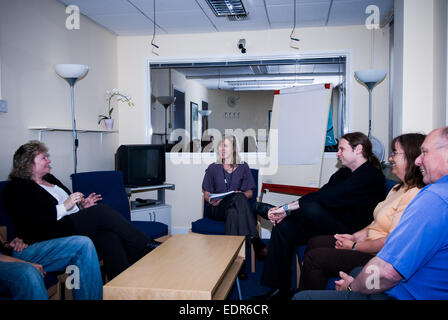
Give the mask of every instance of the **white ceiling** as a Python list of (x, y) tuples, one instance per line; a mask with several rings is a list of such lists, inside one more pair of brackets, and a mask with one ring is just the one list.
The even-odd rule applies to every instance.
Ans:
[[(242, 0), (248, 14), (248, 19), (237, 21), (231, 21), (226, 17), (216, 17), (206, 0), (58, 0), (66, 5), (76, 5), (84, 15), (116, 34), (121, 36), (136, 35), (152, 35), (154, 31), (154, 1), (156, 8), (155, 12), (156, 34), (198, 33), (277, 29), (280, 28), (292, 28), (294, 23), (294, 0)], [(380, 11), (380, 21), (384, 22), (392, 13), (394, 0), (296, 0), (296, 28), (307, 27), (352, 25), (362, 25), (369, 15), (365, 12), (368, 5), (377, 5)]]
[[(294, 0), (242, 0), (248, 14), (248, 19), (233, 21), (226, 17), (216, 17), (206, 0), (59, 0), (66, 5), (74, 5), (79, 6), (80, 12), (117, 35), (123, 36), (140, 35), (154, 35), (154, 1), (156, 8), (155, 22), (157, 35), (167, 34), (225, 32), (251, 30), (264, 30), (294, 27)], [(210, 89), (241, 90), (243, 86), (249, 89), (268, 90), (272, 88), (280, 88), (291, 86), (321, 83), (331, 83), (336, 87), (342, 80), (344, 65), (317, 62), (310, 64), (293, 63), (281, 66), (275, 65), (260, 69), (256, 66), (189, 68), (173, 67), (188, 78), (192, 77)], [(393, 14), (393, 0), (296, 0), (296, 28), (307, 27), (354, 25), (363, 25), (370, 13), (365, 10), (370, 5), (375, 5), (379, 7), (381, 24), (388, 23)]]

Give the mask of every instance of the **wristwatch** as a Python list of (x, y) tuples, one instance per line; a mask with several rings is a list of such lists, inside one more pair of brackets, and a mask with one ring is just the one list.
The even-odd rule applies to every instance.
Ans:
[(288, 204), (283, 205), (282, 208), (286, 211), (284, 212), (288, 215), (290, 213)]

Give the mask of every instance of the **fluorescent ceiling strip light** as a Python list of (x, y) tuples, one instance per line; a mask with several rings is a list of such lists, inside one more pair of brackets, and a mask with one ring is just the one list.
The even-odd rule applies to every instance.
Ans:
[(233, 91), (259, 91), (278, 90), (285, 89), (294, 87), (305, 86), (313, 83), (311, 83), (307, 84), (304, 83), (300, 84), (281, 85), (273, 86), (267, 86), (247, 87), (235, 87), (234, 86)]
[(311, 83), (314, 81), (314, 77), (310, 79), (288, 79), (268, 80), (264, 81), (260, 80), (235, 81), (224, 81), (230, 86), (253, 86), (274, 85), (283, 85), (287, 84), (304, 83)]
[(221, 78), (219, 79), (230, 78), (249, 78), (247, 79), (260, 78), (280, 78), (284, 79), (287, 78), (294, 79), (298, 77), (311, 76), (336, 76), (343, 75), (343, 73), (335, 72), (304, 72), (302, 73), (290, 73), (256, 74), (234, 74), (222, 75), (224, 74), (218, 75), (213, 74), (199, 75), (187, 75), (185, 79), (197, 79), (201, 80), (208, 79), (216, 79)]

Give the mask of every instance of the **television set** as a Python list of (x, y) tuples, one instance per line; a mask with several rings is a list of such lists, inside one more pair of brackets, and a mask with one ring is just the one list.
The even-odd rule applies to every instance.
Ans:
[(115, 170), (123, 172), (124, 182), (125, 186), (130, 187), (139, 187), (144, 186), (159, 185), (164, 183), (166, 178), (165, 155), (165, 144), (138, 144), (134, 145), (121, 145), (117, 150), (115, 157)]

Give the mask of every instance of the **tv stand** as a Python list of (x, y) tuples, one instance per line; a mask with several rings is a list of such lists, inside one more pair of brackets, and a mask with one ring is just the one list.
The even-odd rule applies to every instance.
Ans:
[(165, 183), (160, 185), (146, 186), (142, 186), (136, 187), (126, 186), (125, 189), (130, 201), (132, 194), (141, 192), (156, 191), (157, 189), (157, 204), (138, 207), (134, 209), (130, 204), (131, 212), (131, 221), (155, 221), (164, 223), (168, 225), (168, 229), (171, 230), (171, 206), (165, 203), (165, 190), (175, 190), (175, 186), (176, 185), (172, 184)]
[(173, 184), (169, 184), (165, 183), (161, 185), (145, 186), (134, 187), (128, 186), (125, 187), (126, 192), (129, 198), (131, 197), (133, 193), (152, 191), (157, 190), (157, 199), (161, 204), (165, 204), (165, 189), (174, 190), (175, 190), (175, 185)]

